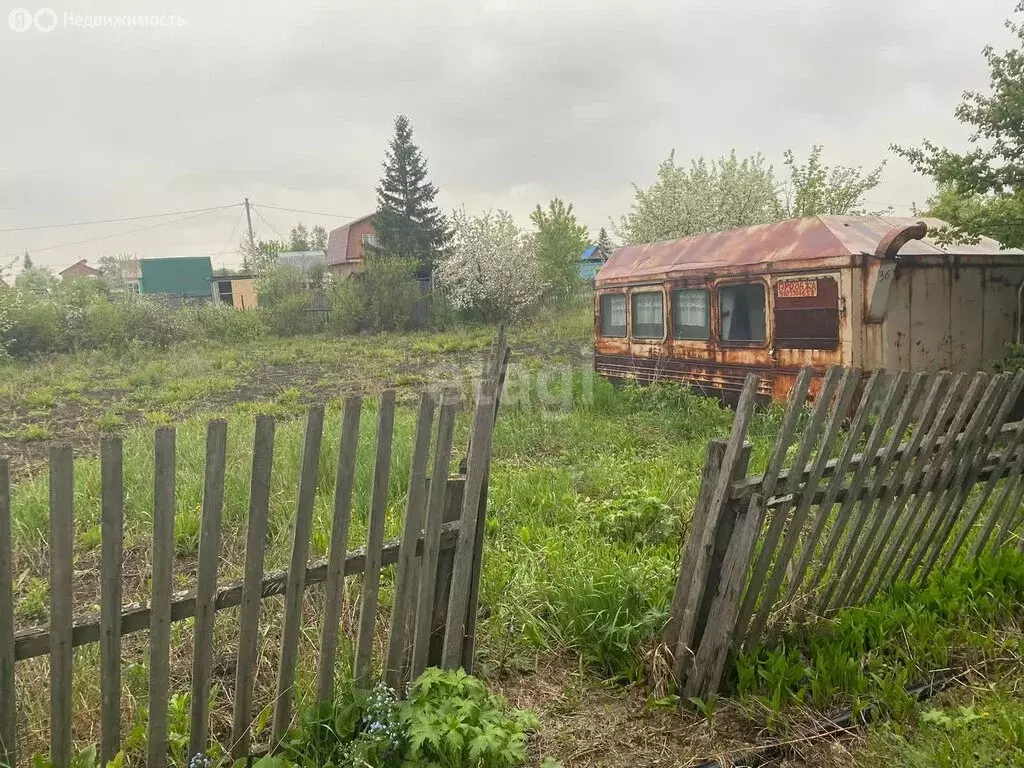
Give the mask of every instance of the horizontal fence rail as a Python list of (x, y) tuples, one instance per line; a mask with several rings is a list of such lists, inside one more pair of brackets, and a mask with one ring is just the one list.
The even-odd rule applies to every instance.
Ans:
[[(369, 688), (377, 668), (397, 692), (430, 665), (471, 668), (492, 431), (509, 358), (503, 328), (490, 352), (476, 396), (465, 474), (449, 478), (460, 396), (445, 390), (438, 403), (426, 392), (419, 399), (401, 535), (391, 541), (384, 540), (395, 417), (395, 390), (384, 391), (378, 409), (367, 543), (358, 549), (349, 547), (362, 399), (352, 396), (344, 402), (327, 559), (308, 562), (324, 427), (324, 407), (310, 407), (305, 419), (288, 568), (264, 573), (276, 424), (271, 416), (256, 417), (249, 491), (244, 576), (240, 582), (218, 583), (217, 575), (226, 480), (227, 422), (214, 419), (207, 428), (196, 581), (188, 590), (173, 591), (176, 451), (175, 429), (159, 428), (155, 435), (150, 599), (146, 602), (122, 606), (124, 502), (124, 458), (121, 438), (104, 438), (100, 444), (101, 547), (99, 612), (73, 616), (74, 508), (74, 460), (70, 447), (54, 447), (50, 454), (50, 624), (14, 631), (10, 481), (7, 461), (0, 459), (0, 765), (16, 765), (16, 662), (48, 656), (50, 671), (50, 760), (56, 768), (72, 765), (74, 647), (100, 645), (100, 759), (112, 760), (122, 746), (122, 638), (148, 630), (148, 713), (146, 729), (146, 765), (155, 768), (167, 765), (172, 625), (192, 619), (188, 757), (205, 752), (209, 746), (215, 621), (218, 613), (239, 607), (230, 753), (236, 760), (250, 754), (261, 605), (270, 597), (284, 597), (270, 748), (274, 749), (292, 723), (305, 596), (311, 587), (324, 585), (315, 690), (316, 701), (333, 699), (345, 578), (362, 574), (352, 679), (357, 687)], [(395, 566), (395, 591), (383, 657), (373, 664), (383, 568)]]
[(684, 544), (679, 578), (662, 640), (674, 654), (675, 676), (686, 696), (715, 694), (719, 689), (730, 650), (750, 649), (788, 623), (824, 616), (870, 600), (897, 581), (924, 581), (934, 569), (1011, 544), (1023, 549), (1021, 503), (1024, 499), (1024, 421), (1008, 420), (1024, 391), (1024, 372), (960, 374), (874, 371), (865, 381), (860, 370), (832, 366), (825, 374), (818, 398), (808, 406), (807, 399), (812, 370), (806, 367), (798, 376), (764, 472), (748, 476), (749, 444), (745, 441), (759, 383), (753, 373), (746, 378), (729, 439), (710, 443), (689, 539)]

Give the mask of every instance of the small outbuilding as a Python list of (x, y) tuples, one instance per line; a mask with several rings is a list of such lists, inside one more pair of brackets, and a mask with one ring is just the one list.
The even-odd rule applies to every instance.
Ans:
[(248, 273), (239, 273), (235, 274), (216, 274), (211, 279), (211, 292), (214, 300), (237, 309), (252, 309), (257, 307), (258, 302), (255, 284), (256, 276)]
[(801, 367), (811, 364), (816, 374), (811, 393), (816, 392), (826, 368), (833, 363), (860, 367), (866, 374), (876, 369), (975, 371), (988, 368), (1005, 354), (1007, 342), (1021, 340), (1024, 251), (1004, 248), (988, 237), (974, 244), (942, 245), (927, 234), (946, 225), (941, 220), (870, 216), (816, 216), (679, 239), (616, 249), (595, 280), (595, 370), (611, 379), (676, 380), (700, 390), (726, 395), (740, 391), (747, 372), (759, 373), (762, 397), (786, 398)]
[(139, 286), (141, 294), (148, 295), (158, 295), (170, 303), (175, 304), (190, 300), (211, 300), (211, 280), (213, 273), (210, 257), (173, 257), (145, 259), (141, 260)]

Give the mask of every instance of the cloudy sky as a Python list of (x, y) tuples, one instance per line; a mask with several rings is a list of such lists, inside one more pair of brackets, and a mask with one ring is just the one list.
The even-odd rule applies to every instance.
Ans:
[[(678, 158), (762, 151), (778, 168), (783, 150), (823, 143), (828, 162), (867, 165), (889, 158), (883, 184), (869, 199), (904, 213), (931, 193), (931, 185), (888, 151), (889, 143), (915, 143), (926, 135), (941, 144), (962, 145), (967, 133), (951, 116), (962, 90), (987, 85), (981, 47), (1010, 41), (1003, 25), (1014, 0), (729, 0), (417, 0), (413, 2), (179, 2), (51, 1), (55, 29), (13, 31), (8, 23), (15, 9), (41, 10), (32, 0), (4, 1), (0, 13), (0, 268), (28, 248), (38, 263), (62, 267), (79, 259), (128, 252), (149, 256), (210, 254), (217, 264), (232, 264), (244, 226), (241, 206), (195, 215), (52, 229), (9, 229), (228, 206), (248, 197), (258, 204), (329, 214), (317, 216), (256, 207), (257, 237), (284, 235), (299, 220), (332, 228), (374, 209), (374, 186), (395, 113), (409, 114), (445, 207), (505, 208), (524, 221), (533, 205), (557, 195), (572, 202), (593, 231), (629, 209), (633, 183), (650, 184), (658, 162), (674, 147)], [(76, 16), (163, 15), (164, 27), (76, 26)]]

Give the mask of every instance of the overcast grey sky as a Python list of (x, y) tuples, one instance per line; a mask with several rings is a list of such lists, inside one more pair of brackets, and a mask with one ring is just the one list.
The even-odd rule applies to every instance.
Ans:
[[(409, 114), (444, 207), (505, 208), (525, 222), (532, 205), (558, 195), (572, 202), (592, 231), (628, 210), (633, 183), (650, 184), (659, 161), (674, 147), (679, 158), (762, 151), (778, 169), (783, 149), (793, 147), (801, 157), (812, 143), (824, 143), (827, 162), (870, 165), (889, 158), (883, 184), (870, 198), (905, 214), (933, 188), (887, 150), (889, 143), (917, 143), (922, 137), (961, 146), (967, 134), (951, 115), (962, 91), (988, 84), (981, 47), (1010, 42), (1003, 25), (1014, 0), (785, 0), (517, 0), (311, 3), (219, 2), (48, 2), (58, 21), (56, 29), (13, 31), (6, 22), (13, 8), (41, 9), (36, 0), (5, 0), (0, 9), (0, 229), (237, 204), (246, 196), (259, 203), (353, 217), (372, 211), (380, 165), (395, 113)], [(0, 234), (0, 266), (28, 248), (37, 263), (58, 266), (126, 251), (148, 256), (211, 254), (217, 264), (233, 264), (244, 225), (240, 207), (148, 230), (63, 248), (53, 246), (146, 227), (162, 220)], [(346, 219), (261, 209), (254, 222), (260, 238), (285, 234), (299, 220), (332, 228)], [(69, 17), (123, 14), (177, 15), (184, 23), (153, 28), (74, 26)]]

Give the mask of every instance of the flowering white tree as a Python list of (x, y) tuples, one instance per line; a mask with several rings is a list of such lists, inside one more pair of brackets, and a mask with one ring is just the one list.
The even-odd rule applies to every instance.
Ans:
[(539, 299), (545, 286), (540, 278), (533, 239), (518, 226), (507, 211), (490, 211), (478, 216), (469, 216), (464, 208), (454, 212), (452, 218), (452, 240), (437, 268), (437, 276), (455, 309), (471, 311), (486, 318), (510, 319), (520, 315)]
[(782, 218), (783, 213), (778, 196), (778, 186), (772, 168), (760, 154), (739, 161), (735, 153), (709, 162), (702, 157), (692, 161), (689, 169), (675, 163), (674, 152), (658, 167), (657, 180), (648, 190), (634, 184), (635, 196), (630, 213), (615, 227), (617, 236), (626, 244), (646, 243), (765, 223)]

